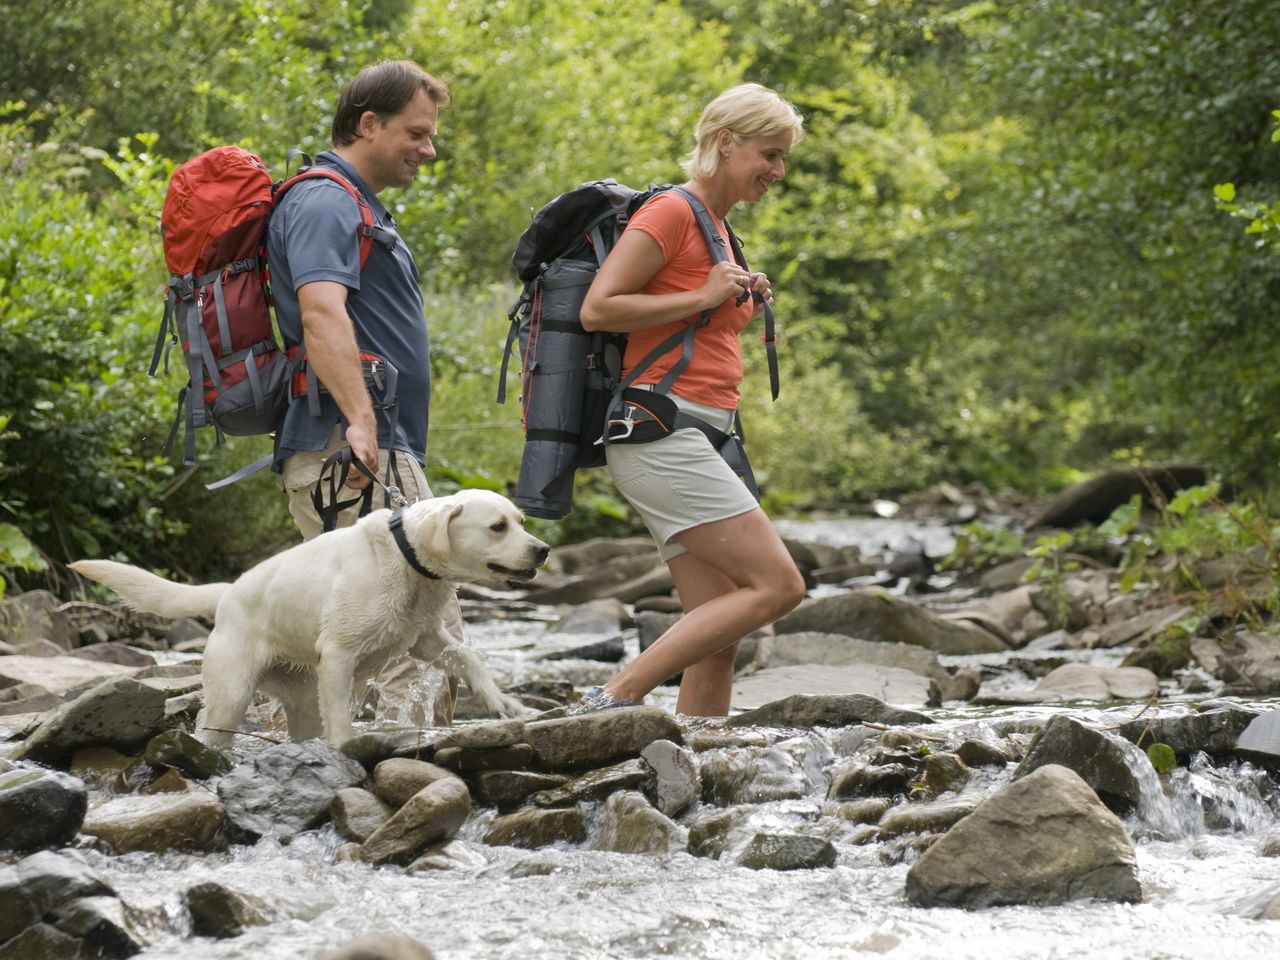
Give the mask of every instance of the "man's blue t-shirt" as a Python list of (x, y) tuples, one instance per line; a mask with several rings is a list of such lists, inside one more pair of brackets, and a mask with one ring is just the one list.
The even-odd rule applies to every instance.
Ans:
[[(362, 271), (359, 260), (359, 211), (356, 202), (341, 185), (322, 178), (301, 181), (287, 191), (270, 217), (267, 253), (280, 330), (289, 346), (303, 341), (297, 288), (313, 281), (333, 281), (348, 287), (347, 307), (359, 349), (385, 357), (398, 372), (396, 436), (388, 436), (388, 410), (377, 411), (379, 447), (401, 450), (425, 461), (430, 393), (428, 337), (417, 268), (403, 239), (396, 239), (393, 250), (376, 240)], [(321, 397), (321, 416), (311, 416), (305, 396), (291, 403), (276, 436), (276, 468), (294, 452), (321, 450), (328, 444), (334, 425), (342, 419), (335, 401), (325, 392)], [(317, 157), (317, 165), (333, 165), (368, 201), (376, 224), (389, 235), (397, 235), (392, 217), (351, 166), (328, 150)]]

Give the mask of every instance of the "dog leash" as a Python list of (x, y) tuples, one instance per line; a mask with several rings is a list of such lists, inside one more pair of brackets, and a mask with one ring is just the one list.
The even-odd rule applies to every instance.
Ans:
[[(323, 524), (323, 530), (327, 532), (335, 528), (338, 515), (342, 510), (361, 502), (360, 516), (370, 513), (372, 506), (372, 486), (366, 488), (354, 497), (339, 501), (339, 492), (344, 484), (351, 465), (384, 491), (388, 504), (398, 509), (412, 504), (395, 483), (385, 483), (355, 455), (348, 444), (328, 457), (323, 463), (312, 496), (312, 502)], [(388, 480), (394, 467), (394, 451), (389, 465)], [(328, 497), (326, 502), (324, 486), (328, 478)]]

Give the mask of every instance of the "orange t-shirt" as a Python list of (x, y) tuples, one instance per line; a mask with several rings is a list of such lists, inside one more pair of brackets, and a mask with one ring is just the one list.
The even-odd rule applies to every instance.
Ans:
[[(731, 297), (719, 306), (706, 326), (696, 331), (692, 359), (673, 384), (672, 391), (689, 400), (718, 408), (737, 409), (743, 369), (738, 335), (752, 319), (754, 308), (750, 297), (739, 307)], [(714, 263), (689, 202), (671, 190), (648, 201), (632, 218), (626, 228), (640, 230), (654, 239), (661, 249), (666, 263), (639, 292), (656, 295), (700, 289)], [(699, 314), (677, 321), (629, 334), (623, 364), (624, 375), (667, 336), (700, 320)], [(637, 384), (656, 384), (681, 357), (682, 343), (659, 358), (635, 379)], [(729, 250), (728, 234), (721, 221), (716, 224)]]

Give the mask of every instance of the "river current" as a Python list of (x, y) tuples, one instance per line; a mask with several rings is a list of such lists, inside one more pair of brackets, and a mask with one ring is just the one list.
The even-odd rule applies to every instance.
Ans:
[[(840, 854), (834, 868), (783, 872), (757, 870), (682, 853), (653, 857), (597, 852), (567, 845), (531, 851), (485, 846), (479, 841), (493, 812), (473, 814), (460, 835), (479, 855), (474, 868), (409, 875), (402, 870), (333, 860), (341, 841), (331, 826), (299, 836), (287, 847), (269, 839), (220, 854), (106, 856), (87, 850), (88, 859), (127, 903), (140, 909), (156, 940), (142, 958), (300, 960), (362, 933), (398, 929), (424, 942), (440, 960), (583, 960), (663, 957), (714, 960), (881, 957), (897, 960), (1069, 960), (1206, 960), (1270, 960), (1280, 954), (1280, 920), (1250, 919), (1261, 912), (1280, 917), (1280, 858), (1259, 855), (1265, 837), (1277, 829), (1276, 791), (1250, 766), (1215, 767), (1202, 758), (1179, 772), (1173, 786), (1124, 822), (1135, 844), (1144, 901), (1131, 905), (1079, 902), (1053, 907), (1004, 907), (974, 911), (913, 907), (903, 895), (910, 858), (884, 863), (890, 844), (859, 844), (854, 824), (829, 834)], [(484, 651), (500, 683), (560, 677), (585, 685), (609, 677), (616, 665), (535, 659), (558, 646), (548, 639), (543, 622), (497, 618), (469, 623), (470, 640)], [(230, 940), (187, 939), (183, 928), (182, 890), (207, 879), (259, 898), (279, 920)], [(863, 525), (788, 525), (787, 534), (900, 548), (903, 539), (924, 543), (931, 556), (946, 552), (946, 530), (876, 520)], [(928, 733), (1019, 730), (1060, 708), (982, 708), (928, 710), (939, 721)], [(819, 784), (813, 796), (759, 805), (752, 825), (782, 829), (818, 818), (824, 798)], [(1072, 716), (1109, 723), (1131, 718), (1143, 705), (1071, 706)], [(1207, 827), (1200, 803), (1206, 794), (1231, 815)], [(1012, 767), (970, 784), (985, 795), (1009, 779)], [(838, 733), (818, 730), (804, 736), (829, 757)], [(1114, 666), (1122, 651), (1088, 651), (1089, 661)], [(663, 687), (649, 700), (674, 710), (674, 689)], [(991, 665), (990, 653), (971, 662)], [(601, 639), (576, 634), (574, 643)]]

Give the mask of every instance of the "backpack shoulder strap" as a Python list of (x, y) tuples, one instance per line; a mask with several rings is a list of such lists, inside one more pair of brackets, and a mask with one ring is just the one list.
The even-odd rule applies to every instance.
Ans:
[(376, 241), (380, 242), (389, 249), (393, 249), (398, 239), (393, 232), (378, 226), (375, 222), (370, 204), (361, 191), (337, 170), (321, 165), (309, 165), (277, 184), (274, 191), (274, 201), (278, 204), (287, 190), (299, 182), (310, 179), (327, 179), (343, 187), (356, 203), (361, 221), (357, 231), (360, 239), (359, 262), (362, 270)]

